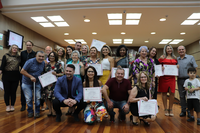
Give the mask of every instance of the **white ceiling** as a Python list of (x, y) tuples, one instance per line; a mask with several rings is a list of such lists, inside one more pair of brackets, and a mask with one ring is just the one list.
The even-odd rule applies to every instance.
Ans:
[[(127, 46), (137, 46), (146, 45), (150, 47), (153, 46), (160, 48), (164, 47), (164, 45), (158, 44), (162, 39), (184, 39), (184, 41), (179, 44), (172, 46), (176, 47), (180, 45), (187, 45), (191, 43), (200, 39), (200, 25), (197, 25), (200, 21), (194, 25), (180, 25), (183, 21), (189, 17), (193, 13), (200, 13), (200, 0), (187, 1), (185, 0), (153, 0), (149, 1), (147, 0), (143, 0), (138, 2), (134, 0), (128, 0), (124, 1), (116, 0), (98, 0), (94, 1), (90, 0), (89, 1), (81, 0), (36, 0), (32, 1), (22, 0), (2, 0), (3, 8), (1, 10), (4, 15), (16, 21), (38, 33), (48, 38), (58, 44), (65, 46), (70, 45), (63, 39), (84, 39), (89, 46), (94, 38), (105, 42), (111, 46), (117, 46), (120, 44), (113, 44), (112, 39), (134, 39), (132, 44), (127, 44)], [(67, 27), (60, 27), (44, 28), (29, 17), (43, 16), (46, 18), (53, 15), (59, 15), (71, 26)], [(123, 13), (123, 14), (122, 25), (113, 26), (108, 23), (107, 13), (119, 13)], [(137, 13), (142, 13), (139, 25), (125, 25), (126, 13)], [(160, 18), (166, 17), (167, 14), (167, 19), (164, 23), (159, 21)], [(84, 17), (90, 19), (90, 23), (84, 23)], [(67, 31), (70, 35), (66, 36), (63, 34)], [(157, 33), (154, 35), (149, 34), (153, 31)], [(186, 32), (186, 35), (180, 35), (181, 32)], [(92, 35), (92, 32), (97, 32), (97, 35)], [(120, 32), (125, 32), (125, 35), (121, 35)], [(146, 40), (149, 40), (149, 43), (145, 43)], [(122, 12), (127, 11), (124, 13)]]

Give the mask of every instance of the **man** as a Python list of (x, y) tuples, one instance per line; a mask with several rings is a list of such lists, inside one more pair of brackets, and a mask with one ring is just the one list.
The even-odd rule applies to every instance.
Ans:
[(41, 87), (40, 83), (38, 79), (38, 75), (39, 77), (43, 71), (45, 66), (44, 57), (44, 53), (43, 51), (39, 51), (36, 53), (36, 57), (28, 60), (23, 67), (21, 71), (21, 74), (23, 74), (22, 81), (22, 88), (25, 95), (27, 106), (28, 104), (28, 110), (27, 108), (28, 114), (28, 118), (33, 117), (33, 105), (32, 101), (33, 93), (32, 95), (33, 86), (33, 82), (35, 82), (35, 90), (36, 102), (35, 100), (36, 106), (36, 117), (40, 117), (40, 103), (41, 91)]
[[(103, 95), (107, 102), (106, 107), (107, 105), (108, 112), (110, 116), (110, 121), (112, 122), (116, 121), (114, 120), (115, 112), (114, 113), (113, 108), (119, 108), (119, 116), (120, 120), (125, 120), (125, 116), (129, 111), (129, 104), (127, 103), (128, 95), (129, 94), (130, 94), (131, 89), (131, 85), (129, 80), (125, 79), (124, 78), (124, 69), (122, 68), (117, 68), (115, 75), (115, 78), (112, 78), (107, 81), (102, 90), (103, 90)], [(109, 90), (110, 94), (108, 97), (107, 90), (108, 88)]]
[(49, 62), (48, 57), (48, 56), (52, 51), (52, 47), (48, 46), (45, 48), (45, 63), (48, 63)]
[(81, 50), (80, 52), (82, 43), (80, 42), (76, 42), (75, 45), (75, 50), (78, 50), (81, 55)]
[(53, 101), (53, 107), (56, 112), (56, 121), (58, 122), (62, 121), (61, 120), (62, 113), (60, 107), (73, 107), (77, 106), (77, 108), (74, 113), (73, 115), (75, 121), (79, 121), (78, 115), (81, 110), (85, 107), (85, 104), (82, 103), (83, 88), (81, 79), (77, 77), (73, 76), (75, 72), (75, 67), (73, 64), (69, 64), (66, 68), (65, 75), (61, 77), (59, 77), (55, 86), (54, 93), (55, 98)]
[[(21, 52), (21, 65), (20, 65), (22, 69), (26, 61), (32, 58), (34, 58), (36, 53), (34, 53), (36, 52), (32, 50), (33, 46), (34, 46), (33, 42), (29, 40), (29, 41), (26, 42), (26, 50), (25, 50)], [(21, 106), (22, 106), (20, 111), (24, 111), (26, 108), (26, 101), (23, 90), (22, 91), (22, 86), (21, 88)], [(22, 85), (22, 76), (21, 74), (20, 85), (21, 87)]]
[[(178, 83), (178, 87), (180, 98), (181, 110), (180, 117), (186, 116), (186, 92), (183, 86), (186, 79), (189, 78), (187, 72), (188, 68), (192, 67), (196, 68), (196, 71), (198, 66), (199, 65), (197, 65), (195, 60), (193, 56), (192, 55), (188, 55), (186, 54), (186, 50), (184, 46), (179, 46), (177, 49), (180, 56), (180, 57), (177, 58), (178, 63), (179, 67), (179, 74), (177, 82)], [(190, 117), (190, 113), (187, 109), (188, 115), (188, 117)]]

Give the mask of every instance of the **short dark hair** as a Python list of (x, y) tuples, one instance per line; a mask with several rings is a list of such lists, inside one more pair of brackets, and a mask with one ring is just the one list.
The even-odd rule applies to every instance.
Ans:
[(79, 41), (78, 41), (74, 44), (76, 45), (78, 43), (83, 44)]
[(122, 45), (118, 46), (118, 47), (116, 51), (116, 56), (119, 57), (120, 57), (120, 50), (121, 48), (125, 48), (126, 52), (125, 56), (127, 56), (127, 53), (128, 49), (125, 45)]
[(187, 71), (188, 73), (191, 72), (195, 72), (196, 74), (196, 69), (194, 67), (190, 67)]
[(58, 60), (58, 57), (56, 52), (52, 51), (53, 52), (50, 52), (48, 56), (48, 59), (50, 62), (49, 58), (51, 53), (53, 53), (55, 58), (55, 62), (59, 61)]
[(68, 64), (67, 67), (73, 68), (74, 72), (75, 70), (75, 66), (72, 64)]
[(31, 40), (27, 40), (29, 41), (26, 41), (26, 43), (29, 42), (33, 45), (31, 46), (34, 46), (34, 44)]

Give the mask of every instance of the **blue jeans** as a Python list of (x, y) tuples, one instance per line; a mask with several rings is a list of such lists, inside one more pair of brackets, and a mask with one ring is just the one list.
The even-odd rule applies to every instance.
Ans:
[(124, 116), (130, 112), (124, 112), (123, 108), (122, 110), (123, 106), (127, 103), (124, 99), (124, 101), (115, 101), (111, 99), (110, 99), (113, 103), (113, 108), (108, 108), (108, 105), (106, 101), (106, 107), (108, 112), (110, 116), (114, 116), (115, 114), (116, 113), (112, 110), (115, 108), (118, 108), (119, 110), (120, 115), (124, 115)]
[[(33, 93), (32, 95), (33, 91), (33, 83), (32, 85), (28, 84), (26, 84), (22, 83), (22, 87), (26, 100), (27, 106), (28, 104), (28, 110), (27, 108), (28, 113), (33, 113)], [(36, 98), (35, 102), (36, 106), (35, 104), (36, 108), (36, 113), (40, 113), (40, 106), (41, 90), (41, 85), (39, 84), (37, 85), (36, 83), (35, 88), (35, 94)]]

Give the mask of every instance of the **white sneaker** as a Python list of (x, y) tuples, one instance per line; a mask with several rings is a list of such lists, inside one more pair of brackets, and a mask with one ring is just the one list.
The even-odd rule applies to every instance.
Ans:
[(12, 107), (11, 105), (10, 110), (10, 111), (14, 111), (15, 110), (13, 105)]
[(10, 112), (10, 106), (6, 106), (6, 111), (9, 112)]

